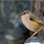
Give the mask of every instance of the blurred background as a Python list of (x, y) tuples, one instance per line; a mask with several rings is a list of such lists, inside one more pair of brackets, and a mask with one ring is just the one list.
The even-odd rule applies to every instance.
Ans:
[[(44, 0), (38, 0), (40, 1), (36, 0), (0, 0), (0, 44), (23, 44), (28, 37), (30, 37), (30, 31), (28, 30), (27, 29), (23, 24), (20, 17), (20, 13), (26, 10), (29, 10), (39, 17), (41, 19), (44, 21)], [(37, 34), (39, 35), (38, 38), (41, 38), (44, 42), (44, 30), (39, 33)]]

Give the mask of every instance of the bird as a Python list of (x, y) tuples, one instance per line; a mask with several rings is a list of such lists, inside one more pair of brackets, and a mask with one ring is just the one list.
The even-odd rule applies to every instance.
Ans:
[(22, 22), (27, 29), (33, 32), (36, 32), (32, 35), (34, 35), (40, 31), (41, 29), (40, 28), (44, 26), (44, 25), (43, 21), (38, 18), (38, 17), (28, 10), (27, 10), (22, 13), (21, 14), (21, 18)]

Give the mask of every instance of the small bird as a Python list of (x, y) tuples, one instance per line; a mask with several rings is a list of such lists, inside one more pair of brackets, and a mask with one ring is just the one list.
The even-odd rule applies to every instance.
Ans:
[[(33, 32), (36, 32), (32, 35), (34, 35), (41, 30), (40, 28), (44, 26), (43, 22), (35, 15), (29, 11), (27, 10), (28, 11), (24, 11), (21, 15), (21, 19), (26, 28)], [(39, 29), (40, 29), (40, 30), (39, 31)]]

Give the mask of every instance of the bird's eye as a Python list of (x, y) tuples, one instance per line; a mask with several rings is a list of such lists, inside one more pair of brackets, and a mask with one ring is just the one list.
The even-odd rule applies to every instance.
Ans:
[(23, 12), (22, 15), (25, 15), (27, 13)]
[(28, 11), (24, 11), (23, 14), (29, 13), (28, 12)]
[(27, 13), (23, 13), (23, 15), (25, 14)]
[(27, 13), (29, 13), (29, 11), (25, 11), (21, 14), (24, 15)]

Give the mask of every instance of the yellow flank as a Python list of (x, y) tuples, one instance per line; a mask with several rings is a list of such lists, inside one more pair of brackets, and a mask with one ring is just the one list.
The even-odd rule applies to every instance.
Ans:
[(38, 22), (31, 21), (33, 25), (34, 25), (39, 28), (43, 26), (42, 25), (37, 23)]

